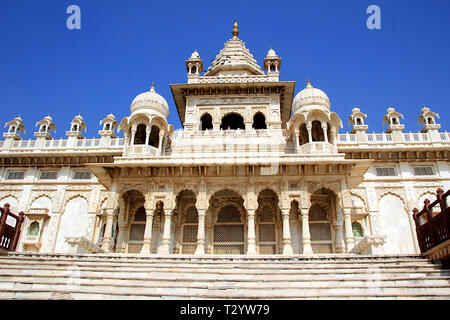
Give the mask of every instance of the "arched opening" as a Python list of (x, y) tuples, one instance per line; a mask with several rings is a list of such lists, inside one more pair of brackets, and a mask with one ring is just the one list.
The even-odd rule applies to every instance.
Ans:
[(205, 113), (200, 119), (200, 130), (202, 131), (209, 130), (213, 130), (212, 117), (209, 113)]
[[(144, 206), (145, 199), (142, 193), (136, 190), (130, 190), (124, 194), (125, 205), (124, 212), (128, 214), (125, 218), (127, 222), (128, 233), (127, 250), (128, 253), (140, 253), (143, 245), (146, 221), (146, 210)], [(119, 250), (122, 244), (118, 244)]]
[(355, 238), (359, 238), (364, 237), (364, 234), (363, 229), (360, 223), (355, 221), (355, 222), (352, 223), (352, 227), (353, 235)]
[(303, 145), (309, 142), (309, 137), (306, 125), (305, 123), (301, 125), (299, 131), (299, 145)]
[(320, 121), (315, 120), (315, 121), (312, 122), (312, 141), (315, 142), (321, 141), (325, 141), (324, 136), (324, 132)]
[(159, 146), (159, 142), (160, 136), (159, 138), (160, 132), (160, 131), (159, 127), (155, 126), (152, 126), (152, 127), (149, 140), (149, 145), (153, 147), (158, 148)]
[(433, 124), (433, 120), (430, 116), (428, 119), (428, 124)]
[(362, 120), (359, 118), (356, 119), (356, 124), (358, 125), (362, 125)]
[(271, 64), (270, 66), (270, 70), (271, 72), (275, 72), (276, 70), (276, 68), (274, 64)]
[(197, 71), (197, 70), (196, 66), (192, 66), (191, 71), (191, 73), (196, 73)]
[(137, 127), (135, 135), (134, 144), (135, 145), (141, 145), (145, 144), (146, 138), (146, 125), (144, 124), (139, 124)]
[(245, 210), (243, 206), (243, 198), (235, 192), (230, 190), (222, 190), (215, 193), (210, 199), (210, 206), (208, 211), (212, 213), (212, 217), (210, 226), (212, 230), (210, 242), (212, 246), (211, 252), (215, 254), (244, 254), (246, 246), (245, 241), (246, 237), (245, 232), (245, 223), (244, 214)]
[(14, 127), (13, 125), (10, 129), (10, 133), (14, 133), (16, 129), (15, 125)]
[(253, 126), (252, 124), (253, 129), (258, 130), (263, 129), (267, 129), (267, 127), (264, 114), (260, 112), (258, 112), (254, 115), (253, 120)]
[(108, 122), (105, 126), (105, 130), (108, 131), (110, 130), (110, 125)]
[(311, 239), (311, 245), (313, 252), (321, 254), (326, 253), (334, 253), (333, 232), (331, 225), (331, 223), (336, 214), (336, 197), (334, 193), (327, 189), (322, 188), (314, 192), (311, 196), (311, 206), (309, 212), (309, 223)]
[(40, 227), (38, 222), (34, 221), (36, 222), (31, 223), (29, 227), (28, 235), (31, 236), (38, 236), (39, 234)]
[(260, 254), (275, 254), (279, 252), (279, 236), (277, 233), (277, 219), (279, 211), (278, 206), (278, 196), (271, 190), (266, 189), (266, 190), (261, 191), (258, 197), (258, 208), (256, 211), (256, 223), (257, 249)]
[(398, 123), (398, 122), (397, 118), (392, 118), (392, 123), (393, 125), (397, 125)]
[(221, 127), (220, 125), (221, 130), (229, 130), (227, 129), (236, 130), (238, 129), (245, 130), (245, 126), (243, 117), (240, 115), (236, 113), (230, 113), (222, 118)]
[(197, 244), (198, 222), (198, 212), (195, 206), (196, 202), (196, 195), (190, 190), (183, 190), (176, 196), (176, 208), (177, 218), (175, 224), (175, 230), (179, 230), (175, 238), (175, 253), (190, 254), (194, 254), (196, 249)]
[(41, 127), (41, 132), (46, 132), (47, 127), (44, 125)]
[(78, 126), (76, 125), (74, 125), (72, 129), (72, 131), (76, 132), (77, 130), (78, 132)]
[(414, 242), (414, 238), (416, 235), (412, 226), (410, 225), (410, 221), (404, 204), (400, 197), (392, 194), (385, 194), (379, 201), (380, 213), (379, 211), (380, 230), (387, 237), (383, 246), (386, 254), (408, 254), (415, 253)]

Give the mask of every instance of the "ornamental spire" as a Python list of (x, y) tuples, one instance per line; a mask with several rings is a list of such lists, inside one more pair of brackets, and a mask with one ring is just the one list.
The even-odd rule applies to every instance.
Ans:
[(152, 86), (151, 87), (150, 92), (155, 92), (154, 86), (154, 82), (152, 82)]
[(234, 23), (234, 27), (232, 31), (233, 36), (236, 37), (240, 34), (239, 33), (238, 24), (236, 20)]

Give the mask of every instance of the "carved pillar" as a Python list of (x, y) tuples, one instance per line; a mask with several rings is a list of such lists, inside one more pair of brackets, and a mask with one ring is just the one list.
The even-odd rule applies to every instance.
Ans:
[(154, 213), (153, 209), (147, 209), (146, 207), (146, 222), (144, 234), (144, 242), (140, 253), (143, 254), (150, 254), (151, 252), (152, 230), (153, 232), (153, 219)]
[(328, 133), (327, 125), (326, 123), (322, 123), (322, 127), (324, 136), (324, 140), (325, 142), (329, 142), (328, 139), (327, 133)]
[(337, 224), (334, 226), (336, 238), (335, 249), (336, 253), (344, 253), (345, 251), (345, 244), (343, 238), (342, 224)]
[(159, 136), (159, 144), (158, 148), (161, 155), (163, 154), (163, 150), (162, 146), (164, 137), (164, 132), (161, 132)]
[(308, 134), (308, 142), (311, 143), (313, 142), (312, 137), (312, 125), (309, 121), (306, 126)]
[(306, 210), (302, 209), (301, 215), (302, 217), (302, 238), (303, 250), (303, 254), (311, 254), (313, 253), (311, 243), (310, 231), (309, 226), (309, 212)]
[(102, 248), (107, 252), (111, 252), (112, 248), (112, 238), (114, 215), (114, 209), (107, 209), (107, 219), (105, 231)]
[(345, 235), (347, 247), (347, 251), (349, 252), (354, 246), (354, 240), (352, 228), (351, 217), (351, 209), (349, 208), (344, 208), (344, 219), (345, 231)]
[(255, 210), (251, 209), (247, 210), (248, 229), (247, 242), (247, 255), (256, 255), (256, 246), (255, 225)]
[(205, 253), (205, 224), (206, 210), (202, 209), (198, 209), (198, 223), (197, 240), (197, 244), (196, 248), (195, 255), (204, 255)]
[(285, 255), (289, 255), (293, 254), (293, 250), (291, 244), (291, 236), (289, 222), (289, 216), (290, 210), (288, 209), (284, 209), (282, 210), (283, 228), (283, 254)]
[(130, 146), (134, 145), (136, 130), (137, 130), (134, 126), (132, 129), (132, 133), (131, 137)]
[(172, 219), (172, 211), (168, 209), (164, 210), (165, 217), (162, 241), (162, 244), (159, 250), (158, 254), (169, 254), (170, 252), (171, 229)]
[(117, 245), (116, 252), (123, 253), (125, 253), (125, 249), (123, 245), (124, 241), (124, 236), (126, 232), (126, 227), (127, 225), (125, 221), (119, 221), (119, 226)]
[(148, 127), (147, 125), (146, 134), (145, 146), (148, 146), (149, 144), (149, 140), (151, 132), (151, 125), (149, 125)]
[(294, 138), (295, 153), (299, 153), (299, 131), (298, 129), (294, 129), (294, 135), (293, 140)]

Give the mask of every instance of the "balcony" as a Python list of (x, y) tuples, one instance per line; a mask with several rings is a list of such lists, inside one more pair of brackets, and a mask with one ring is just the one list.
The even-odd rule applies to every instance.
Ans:
[(133, 145), (126, 148), (125, 152), (125, 156), (130, 157), (154, 157), (159, 155), (160, 154), (159, 149), (149, 145)]

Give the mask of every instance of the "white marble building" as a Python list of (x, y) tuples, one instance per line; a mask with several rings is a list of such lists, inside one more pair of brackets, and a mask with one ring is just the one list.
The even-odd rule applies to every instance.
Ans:
[(308, 80), (305, 88), (296, 93), (295, 82), (279, 81), (282, 60), (273, 49), (269, 50), (262, 69), (238, 37), (239, 31), (236, 23), (232, 36), (205, 72), (200, 54), (196, 50), (186, 62), (188, 83), (170, 85), (183, 129), (175, 130), (167, 121), (169, 107), (166, 99), (156, 92), (155, 86), (135, 98), (130, 107), (130, 115), (118, 123), (111, 113), (102, 121), (98, 139), (85, 139), (82, 132), (87, 128), (81, 115), (75, 117), (66, 133), (67, 139), (52, 139), (55, 123), (49, 115), (38, 122), (34, 140), (22, 140), (21, 135), (25, 128), (20, 117), (8, 122), (0, 146), (0, 206), (10, 203), (12, 213), (25, 212), (26, 216), (18, 251), (58, 252), (104, 252), (154, 254), (254, 254), (389, 253), (419, 253), (412, 213), (413, 207), (421, 207), (425, 198), (433, 199), (437, 188), (450, 189), (450, 134), (440, 130), (439, 116), (424, 106), (418, 120), (424, 128), (419, 132), (405, 132), (401, 114), (389, 107), (383, 120), (387, 127), (386, 132), (369, 133), (365, 114), (356, 106), (349, 118), (352, 128), (350, 133), (338, 133), (342, 123), (325, 92), (317, 88)]

